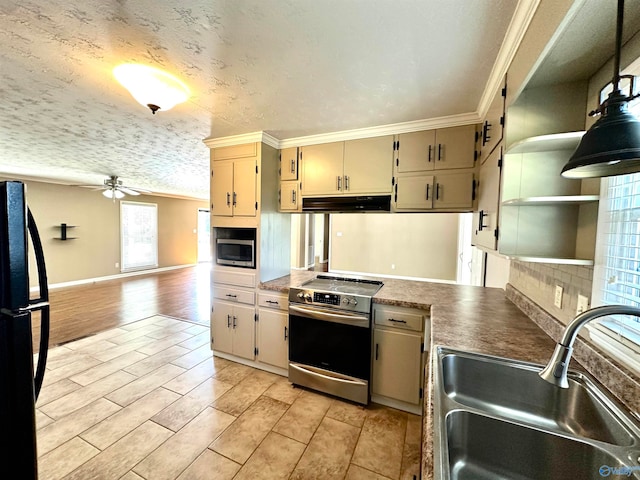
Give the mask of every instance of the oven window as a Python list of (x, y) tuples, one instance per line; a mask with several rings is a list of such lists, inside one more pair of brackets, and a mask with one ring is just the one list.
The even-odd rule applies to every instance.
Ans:
[(230, 243), (218, 243), (218, 258), (223, 260), (247, 262), (252, 262), (253, 249), (251, 245), (246, 245)]
[(320, 368), (365, 380), (370, 380), (371, 345), (371, 330), (367, 328), (306, 318), (290, 314), (289, 319), (290, 336), (289, 341), (289, 357), (290, 361)]

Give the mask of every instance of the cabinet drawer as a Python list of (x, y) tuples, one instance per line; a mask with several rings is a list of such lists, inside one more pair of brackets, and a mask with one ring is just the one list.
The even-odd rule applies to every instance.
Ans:
[(213, 270), (212, 277), (213, 283), (221, 283), (231, 285), (243, 286), (248, 287), (255, 287), (255, 274), (251, 273), (235, 272), (231, 271)]
[(275, 293), (264, 293), (260, 292), (258, 295), (258, 302), (259, 306), (264, 307), (272, 308), (287, 311), (288, 309), (288, 296)]
[(233, 302), (242, 303), (253, 305), (255, 304), (255, 292), (242, 290), (226, 287), (219, 285), (213, 285), (213, 294), (214, 298)]
[(375, 325), (388, 326), (416, 331), (422, 331), (424, 320), (423, 321), (424, 315), (413, 311), (387, 307), (380, 307), (375, 304), (373, 313)]

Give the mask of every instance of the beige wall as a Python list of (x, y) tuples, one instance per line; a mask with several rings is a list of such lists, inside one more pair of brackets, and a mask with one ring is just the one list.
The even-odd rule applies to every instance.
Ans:
[(386, 275), (392, 275), (456, 281), (458, 250), (458, 214), (395, 214), (343, 214), (331, 215), (329, 270), (334, 271), (344, 271)]
[[(120, 274), (120, 268), (114, 265), (120, 261), (120, 206), (118, 200), (114, 203), (95, 191), (83, 188), (29, 181), (25, 182), (27, 189), (27, 201), (37, 224), (43, 245), (49, 283), (54, 284)], [(209, 208), (206, 202), (150, 196), (129, 197), (125, 200), (158, 204), (159, 254), (159, 267), (197, 263), (197, 234), (193, 232), (197, 227), (197, 208)], [(61, 241), (54, 238), (60, 236), (60, 222), (77, 227), (68, 231), (68, 236), (77, 238), (73, 240)], [(35, 284), (37, 280), (36, 273), (31, 273), (31, 283)]]

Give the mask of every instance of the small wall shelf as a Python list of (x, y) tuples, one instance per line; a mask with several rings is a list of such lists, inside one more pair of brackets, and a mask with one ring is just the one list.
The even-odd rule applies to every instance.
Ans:
[(558, 195), (556, 196), (551, 196), (529, 197), (506, 200), (501, 204), (505, 206), (514, 206), (557, 205), (579, 205), (587, 203), (598, 202), (600, 197), (597, 195)]
[(60, 230), (60, 237), (54, 237), (54, 239), (63, 241), (75, 239), (78, 237), (70, 237), (66, 234), (68, 229), (76, 228), (77, 227), (73, 225), (69, 225), (65, 223), (61, 223), (61, 224), (56, 226), (55, 228), (59, 228)]

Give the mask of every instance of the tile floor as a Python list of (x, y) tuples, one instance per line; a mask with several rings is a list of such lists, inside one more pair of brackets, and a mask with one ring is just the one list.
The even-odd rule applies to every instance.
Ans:
[(209, 345), (209, 329), (204, 326), (164, 316), (155, 316), (50, 349), (45, 382), (36, 406), (40, 480), (121, 479), (125, 480), (154, 479), (204, 480), (213, 479), (419, 479), (421, 423), (420, 417), (377, 405), (363, 407), (290, 385), (286, 378), (212, 356)]

